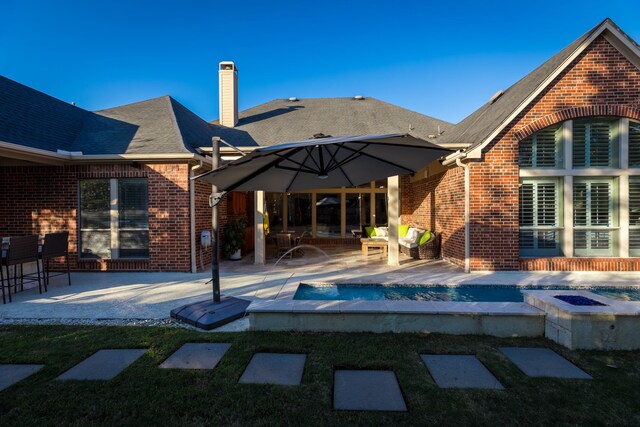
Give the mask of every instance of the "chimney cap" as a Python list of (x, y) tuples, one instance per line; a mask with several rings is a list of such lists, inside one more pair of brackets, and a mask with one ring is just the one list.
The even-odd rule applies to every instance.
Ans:
[(221, 61), (219, 64), (219, 70), (228, 70), (237, 71), (237, 67), (235, 65), (233, 61)]

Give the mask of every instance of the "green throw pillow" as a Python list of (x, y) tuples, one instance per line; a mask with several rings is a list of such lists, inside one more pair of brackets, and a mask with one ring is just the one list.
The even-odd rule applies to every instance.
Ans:
[(376, 236), (375, 229), (375, 227), (373, 226), (366, 226), (365, 229), (367, 236), (368, 237), (370, 238)]
[(398, 231), (399, 237), (405, 237), (408, 231), (409, 227), (409, 225), (399, 225)]
[(422, 245), (430, 240), (431, 236), (431, 232), (428, 230), (424, 232), (420, 239), (418, 244), (421, 245)]

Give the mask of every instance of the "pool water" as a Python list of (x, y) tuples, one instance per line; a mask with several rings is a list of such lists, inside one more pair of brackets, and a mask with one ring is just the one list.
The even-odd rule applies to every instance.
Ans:
[[(428, 301), (494, 302), (523, 302), (523, 296), (520, 290), (542, 290), (567, 289), (567, 287), (533, 286), (529, 287), (490, 285), (474, 286), (470, 285), (454, 286), (432, 285), (391, 285), (369, 284), (309, 284), (301, 283), (294, 296), (293, 300), (405, 300)], [(640, 301), (640, 288), (591, 288), (581, 287), (580, 290), (587, 290), (606, 297), (623, 300)]]

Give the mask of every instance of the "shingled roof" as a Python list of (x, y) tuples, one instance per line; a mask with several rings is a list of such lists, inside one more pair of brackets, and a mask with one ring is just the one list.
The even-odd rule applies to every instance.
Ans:
[(319, 133), (334, 136), (348, 136), (399, 133), (409, 133), (417, 137), (434, 142), (440, 142), (429, 135), (437, 135), (438, 131), (446, 133), (454, 126), (450, 123), (440, 120), (372, 98), (357, 99), (353, 98), (312, 98), (293, 101), (286, 99), (277, 99), (240, 112), (238, 124), (233, 128), (220, 126), (218, 121), (214, 121), (215, 133), (226, 141), (236, 146), (265, 146), (308, 139)]
[(213, 127), (171, 97), (166, 96), (95, 112), (87, 111), (1, 76), (0, 77), (0, 130), (0, 141), (55, 152), (59, 150), (79, 152), (86, 154), (134, 154), (145, 155), (195, 153), (198, 146), (211, 145), (211, 139), (214, 135)]
[(208, 124), (171, 97), (165, 96), (104, 110), (97, 111), (87, 119), (83, 128), (72, 145), (74, 151), (81, 151), (85, 154), (174, 154), (195, 152), (197, 146), (211, 144), (213, 130)]
[(502, 95), (493, 101), (489, 101), (459, 123), (451, 130), (443, 135), (440, 142), (454, 144), (468, 144), (467, 153), (489, 142), (488, 138), (508, 124), (509, 117), (522, 108), (526, 107), (525, 103), (529, 97), (544, 87), (546, 82), (554, 73), (559, 71), (574, 54), (591, 38), (600, 34), (606, 29), (610, 29), (631, 43), (635, 45), (633, 41), (617, 27), (613, 21), (607, 18), (551, 58), (533, 71), (504, 91)]
[(87, 111), (4, 77), (0, 75), (0, 141), (54, 152), (58, 149), (69, 150), (71, 145), (83, 126), (84, 122), (91, 114)]

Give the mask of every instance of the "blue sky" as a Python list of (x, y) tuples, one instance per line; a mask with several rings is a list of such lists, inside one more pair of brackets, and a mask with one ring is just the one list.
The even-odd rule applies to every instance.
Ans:
[(553, 1), (510, 2), (352, 1), (188, 1), (51, 1), (3, 0), (0, 6), (0, 74), (91, 111), (169, 94), (206, 120), (218, 118), (217, 63), (223, 60), (234, 60), (239, 70), (240, 109), (244, 109), (277, 98), (299, 97), (370, 96), (456, 123), (484, 103), (496, 90), (505, 89), (606, 17), (610, 17), (633, 39), (640, 41), (640, 22), (636, 1)]

